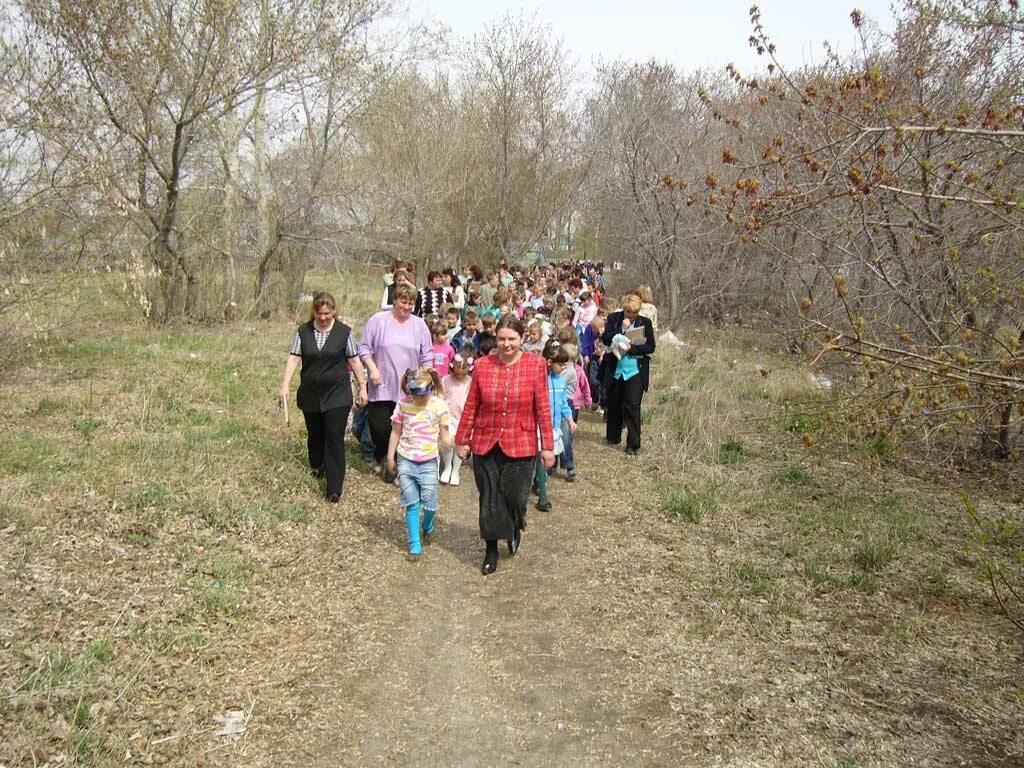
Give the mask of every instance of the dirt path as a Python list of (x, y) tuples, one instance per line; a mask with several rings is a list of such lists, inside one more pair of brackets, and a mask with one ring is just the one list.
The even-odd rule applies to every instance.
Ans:
[[(1020, 668), (985, 636), (964, 645), (959, 623), (936, 620), (930, 625), (935, 637), (912, 646), (886, 639), (894, 611), (922, 610), (879, 592), (775, 594), (752, 585), (744, 544), (768, 536), (757, 518), (723, 507), (696, 525), (672, 521), (636, 491), (674, 468), (649, 455), (637, 462), (602, 444), (600, 422), (586, 415), (579, 438), (580, 481), (552, 480), (553, 512), (532, 511), (521, 551), (513, 558), (503, 553), (496, 575), (481, 577), (476, 494), (469, 471), (459, 488), (443, 487), (438, 533), (418, 563), (408, 563), (396, 489), (365, 472), (352, 472), (341, 506), (322, 505), (312, 521), (260, 531), (249, 541), (249, 556), (261, 566), (236, 631), (219, 624), (213, 641), (176, 677), (167, 669), (146, 669), (139, 681), (139, 732), (146, 735), (148, 760), (178, 766), (453, 766), (724, 766), (735, 767), (1008, 765), (1007, 756), (1023, 754), (1012, 707), (1002, 707)], [(217, 738), (209, 724), (216, 715), (239, 706), (247, 712), (247, 731), (241, 737)], [(955, 671), (980, 652), (987, 656), (984, 687)]]
[[(553, 512), (531, 511), (521, 551), (513, 558), (503, 551), (498, 573), (486, 579), (478, 574), (482, 551), (476, 521), (476, 492), (468, 471), (460, 488), (443, 487), (439, 531), (418, 564), (404, 560), (405, 533), (393, 491), (365, 474), (352, 476), (334, 542), (301, 543), (308, 553), (286, 570), (292, 593), (282, 602), (288, 615), (267, 617), (280, 630), (302, 638), (282, 644), (280, 664), (266, 686), (284, 696), (262, 696), (245, 742), (224, 751), (253, 764), (455, 766), (673, 765), (680, 744), (676, 734), (660, 734), (645, 728), (644, 708), (651, 692), (628, 648), (621, 647), (622, 626), (613, 627), (622, 596), (616, 593), (631, 579), (602, 565), (602, 553), (632, 531), (621, 511), (602, 509), (596, 463), (597, 423), (583, 427), (580, 481), (552, 480)], [(622, 464), (636, 482), (642, 465)], [(249, 648), (248, 653), (274, 655), (272, 648)], [(309, 562), (321, 559), (324, 567), (311, 571)]]

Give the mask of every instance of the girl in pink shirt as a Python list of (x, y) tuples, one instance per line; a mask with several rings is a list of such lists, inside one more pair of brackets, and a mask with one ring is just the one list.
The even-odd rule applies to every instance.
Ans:
[(430, 326), (433, 345), (432, 351), (433, 357), (433, 367), (441, 377), (446, 376), (449, 371), (451, 362), (455, 352), (447, 338), (448, 326), (444, 320), (436, 320)]
[[(466, 344), (453, 358), (449, 374), (443, 380), (444, 397), (451, 414), (451, 433), (455, 435), (466, 402), (471, 381), (471, 374), (474, 361), (474, 352), (471, 344)], [(460, 484), (459, 472), (462, 461), (449, 447), (440, 446), (440, 482), (456, 486)]]
[(425, 537), (431, 536), (435, 529), (435, 518), (438, 508), (438, 483), (437, 464), (439, 443), (450, 447), (454, 445), (450, 428), (451, 418), (448, 406), (443, 398), (443, 389), (439, 375), (433, 367), (406, 371), (402, 378), (402, 397), (397, 403), (391, 419), (392, 428), (387, 457), (388, 471), (398, 477), (402, 505), (405, 513), (409, 539), (409, 557), (418, 558), (422, 552), (421, 531)]

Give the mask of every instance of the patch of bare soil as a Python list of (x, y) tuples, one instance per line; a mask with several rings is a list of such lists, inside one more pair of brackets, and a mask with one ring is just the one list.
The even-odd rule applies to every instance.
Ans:
[[(87, 532), (70, 516), (53, 552), (24, 552), (18, 588), (48, 592), (21, 612), (18, 594), (4, 593), (2, 604), (7, 642), (23, 631), (41, 633), (39, 642), (73, 641), (79, 626), (102, 627), (115, 636), (128, 625), (187, 644), (174, 630), (183, 616), (207, 639), (194, 653), (157, 644), (114, 686), (122, 695), (103, 705), (113, 712), (118, 752), (92, 758), (105, 765), (244, 766), (763, 766), (1007, 766), (1024, 764), (1019, 643), (978, 593), (927, 603), (897, 590), (796, 594), (799, 610), (781, 612), (770, 594), (730, 603), (725, 586), (734, 559), (760, 532), (759, 521), (722, 509), (695, 525), (682, 524), (637, 501), (661, 473), (679, 472), (648, 455), (639, 461), (601, 444), (601, 422), (587, 415), (578, 438), (579, 481), (551, 480), (553, 512), (531, 511), (522, 549), (514, 558), (503, 553), (496, 575), (481, 577), (475, 489), (468, 469), (459, 488), (443, 487), (438, 532), (418, 563), (408, 563), (397, 491), (368, 473), (351, 470), (340, 506), (322, 505), (310, 523), (278, 526), (243, 537), (245, 552), (257, 566), (249, 602), (233, 619), (196, 623), (181, 589), (185, 564), (198, 553), (177, 551), (175, 541), (190, 540), (185, 517), (160, 532), (150, 548), (129, 552), (110, 543), (120, 531)], [(0, 764), (32, 766), (55, 756), (30, 752), (29, 739), (51, 727), (52, 711), (42, 704), (35, 713), (7, 714), (0, 736)], [(229, 709), (243, 710), (245, 733), (218, 737), (215, 719)], [(925, 635), (892, 643), (892, 629), (911, 616), (927, 618)]]

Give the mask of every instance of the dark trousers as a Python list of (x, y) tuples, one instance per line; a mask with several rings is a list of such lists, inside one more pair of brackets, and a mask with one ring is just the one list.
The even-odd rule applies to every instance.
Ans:
[(368, 426), (367, 419), (367, 411), (366, 407), (356, 408), (353, 420), (353, 434), (358, 439), (361, 454), (364, 460), (369, 460), (373, 458), (374, 452), (374, 447)]
[(605, 404), (605, 394), (602, 386), (600, 374), (600, 363), (594, 355), (590, 360), (586, 373), (591, 391), (592, 402), (596, 405), (603, 407)]
[(610, 443), (617, 444), (621, 442), (623, 426), (627, 429), (626, 447), (638, 451), (641, 443), (641, 403), (644, 391), (641, 375), (636, 375), (626, 381), (613, 378), (607, 394), (607, 411), (606, 438)]
[(342, 493), (346, 469), (346, 460), (344, 438), (350, 407), (346, 406), (324, 412), (303, 412), (307, 430), (307, 447), (310, 465), (314, 469), (323, 469), (326, 480), (326, 491), (328, 495)]
[(481, 538), (487, 541), (502, 539), (511, 540), (515, 531), (526, 527), (526, 511), (535, 464), (535, 456), (520, 458), (508, 457), (497, 445), (488, 454), (473, 456), (473, 473), (479, 494), (479, 521)]
[(391, 433), (391, 417), (397, 404), (393, 401), (378, 401), (369, 403), (366, 407), (367, 411), (367, 422), (374, 448), (373, 455), (376, 462), (383, 462), (387, 455)]

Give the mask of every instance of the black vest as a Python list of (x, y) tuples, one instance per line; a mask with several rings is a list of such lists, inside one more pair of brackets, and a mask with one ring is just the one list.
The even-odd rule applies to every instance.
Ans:
[(335, 319), (333, 327), (322, 349), (317, 349), (312, 320), (298, 328), (301, 345), (302, 366), (300, 376), (300, 384), (297, 395), (297, 404), (301, 411), (315, 413), (343, 407), (351, 407), (353, 401), (347, 359), (345, 354), (351, 328)]

